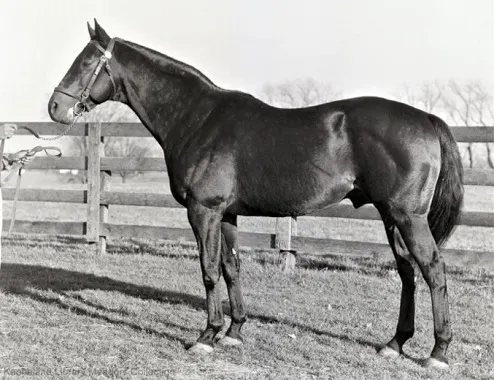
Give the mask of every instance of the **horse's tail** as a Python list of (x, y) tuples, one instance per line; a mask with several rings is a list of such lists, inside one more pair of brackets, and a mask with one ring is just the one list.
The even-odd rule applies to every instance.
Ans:
[(447, 124), (442, 119), (429, 113), (428, 117), (434, 128), (439, 139), (441, 151), (441, 167), (430, 209), (428, 216), (428, 222), (433, 236), (436, 242), (439, 247), (445, 243), (452, 233), (459, 220), (463, 199), (463, 168), (460, 153), (456, 142)]

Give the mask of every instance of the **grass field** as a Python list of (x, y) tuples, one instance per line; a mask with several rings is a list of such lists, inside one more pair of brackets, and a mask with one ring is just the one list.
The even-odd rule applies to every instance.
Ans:
[[(494, 379), (494, 269), (449, 268), (449, 286), (454, 338), (449, 353), (451, 367), (447, 373), (422, 368), (421, 363), (431, 351), (433, 340), (429, 293), (422, 280), (418, 291), (416, 336), (404, 347), (408, 356), (393, 360), (382, 359), (375, 350), (392, 336), (398, 316), (400, 281), (392, 264), (382, 259), (355, 259), (326, 256), (302, 256), (296, 271), (281, 273), (276, 264), (277, 255), (271, 252), (243, 251), (243, 286), (249, 317), (244, 329), (246, 340), (244, 347), (217, 351), (211, 356), (200, 358), (189, 355), (184, 347), (194, 341), (205, 324), (204, 296), (196, 250), (193, 246), (174, 243), (131, 240), (112, 244), (106, 256), (94, 256), (94, 247), (72, 238), (4, 238), (4, 255), (0, 277), (0, 370), (4, 378), (97, 379), (441, 379)], [(226, 291), (223, 287), (224, 309), (228, 312)]]

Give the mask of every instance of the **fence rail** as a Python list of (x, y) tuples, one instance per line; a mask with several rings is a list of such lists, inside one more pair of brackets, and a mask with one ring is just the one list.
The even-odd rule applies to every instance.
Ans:
[[(121, 192), (101, 191), (98, 206), (105, 205), (116, 205), (139, 206), (171, 208), (184, 208), (171, 195), (165, 194), (138, 192), (140, 193)], [(90, 197), (87, 190), (57, 190), (35, 189), (20, 189), (18, 199), (19, 201), (42, 202), (83, 203), (87, 203)], [(372, 206), (364, 206), (358, 209), (354, 209), (353, 206), (346, 204), (336, 204), (307, 216), (370, 220), (381, 220), (378, 211)], [(459, 224), (469, 226), (494, 227), (494, 213), (486, 212), (466, 211), (462, 213)], [(3, 192), (5, 200), (14, 200), (15, 189), (9, 188), (4, 188)]]
[[(30, 166), (31, 169), (47, 170), (70, 169), (86, 170), (88, 174), (88, 185), (86, 190), (67, 190), (21, 189), (19, 195), (19, 201), (44, 202), (81, 203), (87, 204), (88, 213), (87, 222), (16, 221), (15, 233), (28, 233), (85, 235), (89, 241), (99, 242), (100, 249), (104, 253), (107, 237), (144, 237), (176, 240), (193, 241), (194, 237), (190, 229), (184, 229), (135, 225), (121, 225), (108, 223), (108, 213), (111, 209), (111, 205), (120, 205), (177, 208), (182, 207), (169, 195), (143, 192), (135, 193), (110, 191), (109, 180), (113, 171), (166, 171), (165, 159), (145, 157), (104, 157), (104, 146), (106, 137), (152, 137), (140, 123), (107, 123), (103, 124), (83, 124), (77, 125), (69, 131), (68, 136), (86, 136), (88, 140), (88, 157), (37, 157)], [(291, 236), (296, 229), (296, 223), (289, 224), (285, 223), (290, 218), (280, 218), (277, 222), (276, 234), (250, 233), (240, 232), (240, 243), (245, 246), (260, 248), (272, 248), (291, 249), (305, 252), (330, 248), (332, 252), (349, 253), (389, 252), (389, 247), (384, 244)], [(347, 204), (338, 204), (319, 211), (311, 216), (352, 219), (380, 220), (379, 215), (373, 206), (365, 206), (357, 210)], [(494, 127), (453, 127), (452, 130), (457, 142), (476, 143), (494, 143)], [(464, 184), (478, 186), (494, 186), (494, 170), (486, 169), (465, 169)], [(494, 212), (462, 212), (460, 224), (467, 226), (477, 226), (494, 228)], [(18, 123), (27, 126), (43, 135), (56, 135), (62, 132), (66, 127), (55, 123)], [(15, 193), (14, 189), (3, 188), (4, 200), (13, 200)], [(449, 249), (449, 254), (458, 254), (462, 251)], [(21, 129), (19, 134), (28, 134)]]
[[(143, 157), (128, 157), (124, 158), (114, 157), (101, 157), (100, 165), (102, 171), (166, 171), (166, 166), (163, 158)], [(30, 166), (31, 169), (67, 169), (88, 170), (88, 161), (86, 157), (64, 157), (60, 158), (46, 157), (38, 157)], [(466, 168), (464, 171), (464, 185), (489, 186), (494, 186), (494, 170), (486, 169), (472, 169)]]
[[(494, 130), (490, 127), (465, 127), (460, 126), (450, 128), (457, 142), (467, 142), (477, 143), (494, 142)], [(102, 123), (101, 136), (128, 137), (152, 137), (148, 130), (144, 128), (142, 124), (138, 123)], [(26, 125), (31, 129), (41, 134), (48, 135), (58, 135), (67, 129), (67, 126), (52, 122), (19, 122), (18, 125)], [(85, 123), (76, 123), (67, 134), (67, 136), (88, 136), (89, 124)], [(20, 135), (30, 135), (29, 131), (21, 130), (17, 133)]]

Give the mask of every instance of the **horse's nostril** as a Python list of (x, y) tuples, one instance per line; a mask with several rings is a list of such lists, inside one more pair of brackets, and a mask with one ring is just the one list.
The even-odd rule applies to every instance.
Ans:
[(55, 101), (52, 101), (51, 108), (52, 111), (55, 111), (57, 109), (58, 105), (59, 104)]

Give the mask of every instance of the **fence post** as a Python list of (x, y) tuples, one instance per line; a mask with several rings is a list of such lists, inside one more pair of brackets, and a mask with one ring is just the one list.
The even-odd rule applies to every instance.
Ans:
[(291, 249), (291, 242), (292, 232), (294, 231), (293, 226), (296, 232), (296, 218), (276, 218), (276, 239), (275, 246), (280, 249), (280, 266), (282, 270), (286, 271), (291, 270), (295, 268), (296, 258), (296, 251)]
[[(100, 192), (110, 191), (111, 181), (111, 171), (101, 171), (100, 176)], [(100, 205), (100, 223), (99, 225), (100, 229), (100, 233), (104, 225), (104, 224), (108, 222), (109, 212), (109, 205)], [(99, 236), (99, 254), (105, 254), (106, 252), (107, 236)], [(99, 148), (100, 158), (105, 156), (105, 143), (108, 141), (108, 137), (101, 137)]]
[(88, 191), (88, 197), (87, 201), (88, 205), (87, 226), (86, 234), (88, 242), (98, 242), (99, 236), (100, 208), (100, 153), (101, 125), (98, 123), (89, 123), (88, 128), (87, 152), (88, 166), (87, 164)]

